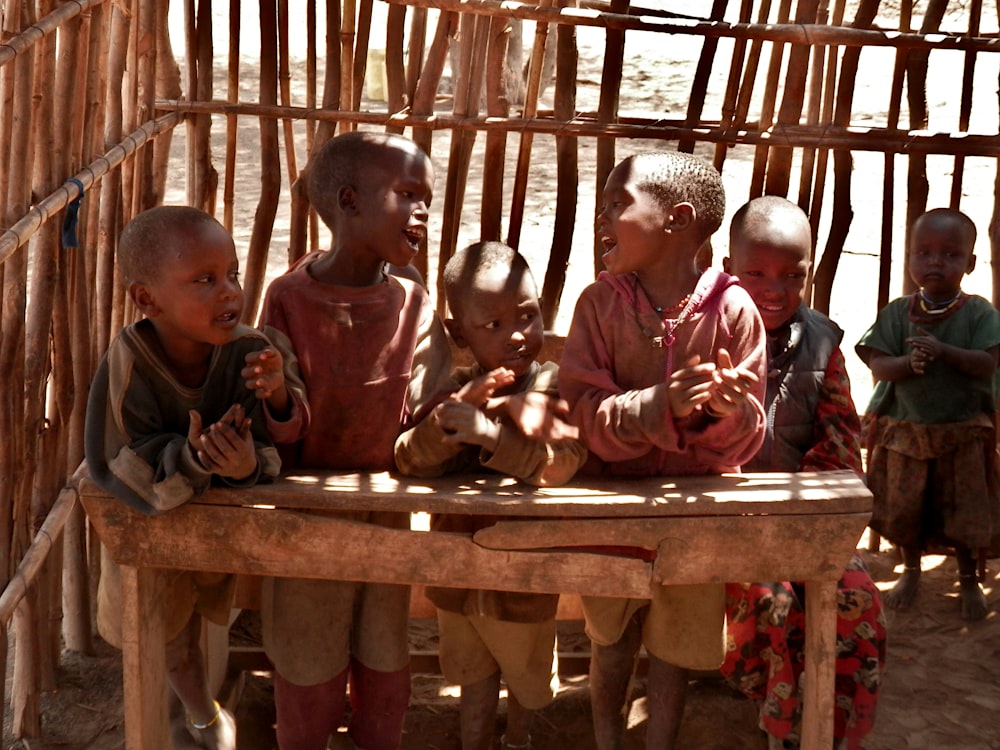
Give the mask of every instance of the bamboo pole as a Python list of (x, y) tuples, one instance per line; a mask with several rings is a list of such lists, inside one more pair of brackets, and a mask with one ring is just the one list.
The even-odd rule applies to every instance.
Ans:
[[(795, 44), (790, 46), (785, 79), (782, 86), (782, 102), (778, 111), (777, 122), (783, 124), (798, 124), (802, 115), (810, 56), (812, 52), (810, 45)], [(792, 148), (776, 147), (769, 152), (764, 192), (769, 194), (788, 195), (791, 176), (793, 153)], [(818, 7), (818, 0), (801, 0), (796, 4), (795, 24), (813, 24), (817, 21)]]
[[(830, 298), (834, 278), (853, 215), (851, 200), (852, 155), (848, 149), (834, 150), (834, 191), (830, 233), (825, 250), (815, 273), (813, 299), (815, 308), (824, 313), (829, 312)], [(834, 118), (834, 123), (843, 126), (849, 123), (860, 55), (860, 50), (852, 48), (844, 51), (841, 67)], [(855, 27), (862, 28), (871, 24), (878, 10), (879, 0), (862, 0), (858, 7), (853, 23)]]
[[(1000, 305), (1000, 158), (995, 164), (996, 174), (994, 180), (994, 203), (988, 227), (988, 232), (990, 243), (990, 248), (992, 279), (992, 301), (995, 307)], [(1000, 120), (1000, 90), (997, 94), (998, 104), (998, 120)], [(997, 12), (998, 22), (1000, 22), (1000, 4), (997, 4)]]
[[(289, 21), (288, 0), (278, 0), (278, 78), (281, 103), (287, 107), (291, 102), (291, 77), (289, 63)], [(298, 176), (295, 148), (295, 137), (293, 122), (290, 118), (283, 118), (282, 123), (288, 179), (290, 183), (296, 180)]]
[[(190, 204), (214, 215), (217, 201), (218, 174), (212, 163), (211, 150), (211, 118), (203, 116), (190, 119), (187, 127), (190, 164), (189, 183)], [(194, 59), (189, 59), (189, 64), (195, 73), (189, 93), (195, 100), (212, 100), (214, 91), (213, 58), (213, 24), (211, 0), (197, 0), (197, 14)], [(142, 209), (148, 208), (153, 203), (143, 201)]]
[[(481, 240), (501, 240), (501, 231), (507, 137), (505, 131), (498, 130), (486, 133), (482, 171), (483, 179), (480, 219)], [(506, 118), (509, 113), (508, 99), (505, 84), (505, 68), (508, 51), (508, 42), (511, 32), (510, 19), (500, 16), (493, 16), (489, 22), (485, 72), (487, 117)]]
[(736, 24), (694, 21), (689, 17), (665, 17), (654, 14), (635, 15), (619, 12), (579, 12), (573, 9), (556, 9), (501, 0), (385, 0), (391, 3), (453, 11), (460, 13), (489, 15), (499, 12), (515, 18), (549, 23), (578, 25), (618, 31), (637, 30), (706, 37), (757, 39), (765, 42), (816, 45), (840, 45), (854, 47), (900, 47), (918, 49), (976, 50), (984, 52), (1000, 50), (1000, 35), (993, 33), (970, 39), (964, 33), (941, 32), (926, 35), (919, 33), (902, 35), (893, 29), (878, 29), (871, 25), (866, 28), (837, 28), (815, 24)]
[[(233, 234), (234, 224), (235, 182), (237, 145), (239, 118), (234, 114), (226, 115), (223, 191), (223, 225), (229, 233)], [(241, 11), (240, 0), (229, 0), (229, 37), (227, 79), (227, 101), (236, 105), (239, 100), (240, 63)]]
[(412, 103), (415, 97), (418, 79), (423, 63), (427, 24), (427, 8), (414, 8), (411, 13), (411, 22), (406, 73), (406, 90), (408, 102)]
[[(452, 135), (442, 215), (442, 235), (437, 260), (437, 302), (438, 312), (443, 315), (445, 310), (443, 275), (445, 265), (456, 249), (472, 150), (476, 136), (476, 131), (456, 131)], [(459, 38), (461, 45), (461, 64), (458, 78), (454, 108), (455, 115), (461, 117), (478, 115), (485, 73), (485, 61), (490, 18), (470, 15), (461, 17)]]
[[(260, 118), (261, 189), (253, 224), (247, 256), (245, 275), (245, 305), (242, 317), (243, 322), (252, 325), (257, 317), (258, 308), (263, 292), (268, 252), (280, 194), (281, 170), (277, 121), (269, 118)], [(260, 7), (260, 23), (261, 45), (259, 85), (260, 89), (259, 98), (263, 104), (274, 104), (277, 100), (277, 37), (275, 0), (262, 0)]]
[[(155, 31), (155, 86), (156, 96), (180, 98), (181, 94), (181, 78), (179, 66), (174, 55), (168, 31), (167, 5), (170, 0), (158, 0), (155, 5), (154, 27)], [(161, 203), (165, 195), (172, 143), (172, 131), (153, 144), (151, 164), (153, 196), (150, 203), (156, 204)], [(148, 116), (154, 116), (151, 111)]]
[[(98, 332), (98, 353), (105, 351), (111, 335), (123, 326), (124, 308), (121, 299), (124, 290), (115, 283), (114, 253), (118, 231), (122, 224), (124, 183), (122, 170), (115, 170), (101, 182), (96, 277), (96, 291), (97, 309), (95, 314)], [(120, 143), (124, 132), (124, 110), (122, 92), (128, 46), (129, 18), (120, 5), (114, 4), (111, 9), (107, 86), (104, 96), (107, 103), (103, 140), (108, 143)], [(3, 256), (3, 237), (0, 237), (0, 261)]]
[[(919, 49), (910, 52), (907, 64), (907, 96), (910, 114), (910, 127), (926, 129), (928, 122), (928, 111), (926, 97), (926, 84), (929, 50)], [(907, 179), (906, 229), (904, 235), (904, 248), (909, 241), (909, 229), (917, 218), (926, 210), (929, 187), (926, 169), (926, 156), (922, 154), (913, 154), (909, 160)], [(939, 29), (948, 5), (947, 0), (929, 0), (920, 29), (922, 34), (934, 33)], [(911, 293), (916, 287), (908, 273), (908, 260), (904, 252), (903, 293)]]
[(386, 127), (390, 125), (430, 130), (489, 132), (497, 129), (538, 134), (561, 134), (597, 138), (678, 140), (690, 137), (700, 142), (734, 145), (752, 145), (779, 140), (785, 145), (795, 147), (838, 148), (883, 153), (964, 154), (968, 156), (996, 157), (1000, 152), (1000, 141), (993, 135), (891, 129), (874, 127), (861, 129), (847, 125), (820, 125), (776, 126), (764, 131), (749, 129), (736, 132), (707, 121), (695, 128), (687, 128), (681, 119), (621, 116), (613, 123), (598, 122), (596, 113), (578, 112), (572, 121), (558, 122), (547, 116), (528, 120), (516, 117), (500, 120), (483, 116), (461, 117), (442, 113), (423, 116), (377, 112), (342, 112), (335, 110), (315, 110), (243, 103), (236, 107), (220, 102), (204, 103), (181, 101), (158, 101), (158, 110), (177, 113), (195, 111), (229, 114), (234, 112), (275, 119), (297, 115), (327, 124), (344, 121)]
[[(406, 77), (404, 46), (406, 11), (405, 6), (389, 6), (387, 17), (387, 26), (385, 46), (386, 98), (388, 112), (401, 112), (407, 105), (409, 98)], [(392, 128), (389, 132), (402, 133), (403, 128)], [(380, 71), (373, 71), (372, 75), (379, 75)]]
[[(700, 121), (704, 106), (711, 72), (714, 62), (718, 47), (718, 39), (706, 37), (703, 41), (701, 50), (692, 83), (685, 123), (689, 127), (696, 125)], [(714, 22), (722, 22), (729, 0), (714, 0), (709, 19)], [(689, 138), (678, 143), (677, 149), (682, 152), (693, 153), (695, 142)]]
[[(569, 136), (556, 136), (557, 191), (552, 243), (542, 289), (542, 315), (547, 329), (551, 330), (554, 326), (560, 303), (572, 247), (577, 214), (577, 201), (579, 182), (579, 163), (577, 139)], [(561, 26), (556, 29), (556, 80), (554, 96), (554, 118), (563, 121), (571, 119), (576, 108), (576, 85), (578, 61), (575, 27)]]
[[(829, 149), (821, 146), (816, 149), (815, 177), (812, 190), (812, 202), (808, 212), (813, 235), (813, 260), (815, 261), (820, 218), (822, 213), (829, 156)], [(839, 51), (839, 47), (831, 46), (826, 48), (827, 57), (822, 108), (819, 123), (832, 123), (836, 90)], [(833, 15), (833, 25), (840, 27), (843, 23), (846, 0), (836, 0)], [(810, 279), (809, 295), (811, 305), (812, 285)]]
[[(964, 52), (962, 86), (959, 119), (959, 131), (964, 132), (968, 131), (971, 114), (974, 76), (977, 54), (974, 50)], [(954, 160), (950, 201), (950, 207), (960, 209), (965, 163), (964, 156), (958, 154)], [(982, 11), (982, 0), (972, 0), (968, 10), (969, 21), (968, 26), (968, 36), (973, 37), (978, 36), (980, 28), (980, 19)]]
[[(458, 15), (444, 11), (439, 17), (433, 40), (416, 86), (411, 111), (414, 116), (428, 118), (433, 116), (437, 92), (447, 59), (449, 48), (449, 40), (457, 33)], [(429, 155), (431, 155), (432, 128), (413, 125), (411, 139)]]
[[(733, 131), (737, 130), (737, 104), (740, 93), (740, 84), (746, 53), (746, 40), (737, 38), (734, 42), (727, 79), (727, 83), (721, 108), (720, 126)], [(713, 164), (718, 171), (722, 172), (728, 149), (720, 142), (714, 150)], [(739, 19), (740, 23), (748, 23), (751, 17), (753, 0), (742, 0), (740, 10)]]
[[(811, 57), (805, 121), (815, 126), (820, 120), (820, 111), (823, 101), (823, 90), (825, 78), (826, 49), (819, 47), (813, 51)], [(795, 203), (808, 214), (812, 197), (811, 188), (814, 176), (816, 149), (802, 149), (798, 193)], [(827, 0), (823, 0), (817, 5), (816, 22), (827, 23), (829, 19), (829, 8)], [(812, 231), (813, 242), (811, 250), (811, 262), (815, 262), (815, 245), (816, 231)], [(811, 295), (811, 284), (807, 284), (807, 295)]]
[[(28, 53), (34, 45), (53, 33), (63, 24), (72, 18), (109, 0), (76, 0), (62, 4), (54, 10), (27, 24), (22, 28), (19, 20), (20, 16), (14, 8), (16, 2), (6, 6), (5, 11), (11, 22), (4, 24), (5, 37), (0, 47), (0, 67), (4, 66), (20, 55)], [(6, 34), (16, 30), (16, 33)]]
[(341, 23), (339, 35), (341, 47), (340, 62), (341, 67), (340, 98), (340, 110), (345, 111), (355, 111), (356, 103), (353, 98), (353, 72), (354, 64), (353, 52), (355, 39), (357, 18), (356, 11), (356, 0), (341, 0)]
[[(519, 247), (533, 140), (533, 135), (529, 130), (521, 133), (512, 192), (507, 244), (515, 249)], [(544, 66), (545, 50), (548, 39), (549, 25), (537, 22), (531, 56), (529, 61), (528, 74), (523, 111), (524, 118), (532, 118), (536, 116), (538, 99), (541, 85), (541, 77)], [(554, 0), (543, 0), (548, 5)]]
[[(779, 80), (784, 54), (784, 45), (771, 45), (771, 51), (757, 127), (761, 130), (769, 129), (774, 123), (774, 116), (779, 86)], [(764, 191), (764, 180), (770, 145), (766, 142), (755, 147), (754, 161), (749, 190), (750, 197), (760, 196)], [(789, 17), (791, 0), (780, 0), (778, 14), (778, 24), (787, 23)], [(749, 93), (754, 93), (752, 89)]]
[[(625, 31), (608, 29), (605, 38), (605, 49), (601, 80), (601, 89), (597, 122), (610, 124), (618, 118), (619, 86), (621, 79), (624, 55)], [(601, 205), (605, 182), (615, 164), (615, 140), (611, 138), (601, 138), (597, 140), (596, 165), (596, 179), (595, 194), (597, 198), (597, 205)], [(603, 248), (595, 236), (593, 248), (594, 277), (602, 270), (602, 260)], [(611, 0), (611, 12), (620, 14), (628, 11), (630, 0)], [(593, 213), (595, 220), (597, 215), (596, 205)]]
[[(371, 32), (371, 24), (373, 5), (373, 0), (360, 0), (357, 13), (356, 32), (353, 37), (354, 45), (352, 60), (353, 73), (352, 80), (352, 109), (360, 109), (367, 69), (367, 57)], [(377, 71), (374, 75), (381, 75), (381, 71)]]

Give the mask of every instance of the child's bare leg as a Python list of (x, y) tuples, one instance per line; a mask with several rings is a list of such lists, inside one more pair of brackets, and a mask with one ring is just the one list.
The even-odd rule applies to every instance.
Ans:
[(904, 568), (903, 572), (895, 584), (883, 597), (884, 604), (891, 609), (905, 609), (912, 604), (918, 591), (921, 572), (920, 567), (920, 550), (912, 547), (901, 547)]
[(514, 695), (508, 690), (506, 730), (503, 739), (501, 750), (515, 750), (519, 748), (530, 748), (531, 740), (530, 729), (534, 711), (523, 707)]
[(200, 645), (201, 627), (201, 616), (194, 614), (179, 635), (166, 644), (166, 663), (168, 683), (183, 705), (186, 728), (195, 747), (202, 747), (211, 750), (236, 750), (236, 729), (234, 717), (215, 702), (210, 692)]
[(641, 627), (637, 617), (633, 617), (620, 640), (616, 643), (608, 646), (593, 644), (589, 673), (592, 712), (597, 750), (621, 750), (625, 733), (625, 706), (628, 688), (634, 667), (635, 658), (641, 643)]
[(493, 746), (494, 728), (496, 721), (501, 673), (498, 671), (488, 677), (478, 682), (462, 686), (460, 701), (460, 731), (462, 750), (491, 750)]
[(958, 566), (960, 589), (961, 615), (964, 620), (973, 621), (984, 619), (988, 611), (985, 595), (978, 580), (976, 568), (976, 560), (968, 547), (956, 545), (956, 554)]
[(649, 671), (647, 679), (647, 701), (648, 713), (646, 743), (647, 750), (670, 750), (674, 748), (683, 713), (688, 680), (688, 670), (670, 664), (649, 654)]

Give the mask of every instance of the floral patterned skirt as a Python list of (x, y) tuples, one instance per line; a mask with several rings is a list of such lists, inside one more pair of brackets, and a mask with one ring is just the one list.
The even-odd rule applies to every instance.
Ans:
[(924, 550), (930, 545), (963, 545), (975, 552), (986, 547), (994, 555), (1000, 554), (1000, 466), (992, 417), (985, 414), (966, 422), (931, 425), (916, 424), (887, 417), (869, 418), (865, 428), (869, 430), (868, 485), (874, 496), (871, 528), (898, 546)]
[[(722, 670), (724, 676), (737, 690), (761, 703), (759, 727), (773, 737), (795, 743), (799, 742), (801, 727), (801, 678), (804, 670), (805, 616), (800, 584), (779, 583), (727, 584), (727, 654)], [(873, 728), (880, 681), (885, 660), (886, 630), (880, 595), (863, 561), (856, 553), (838, 583), (837, 604), (837, 643), (835, 699), (835, 737), (839, 747), (849, 750), (861, 750), (863, 740)]]

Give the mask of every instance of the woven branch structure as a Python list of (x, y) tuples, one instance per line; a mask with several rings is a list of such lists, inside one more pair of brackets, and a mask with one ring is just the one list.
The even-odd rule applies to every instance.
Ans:
[[(875, 257), (877, 271), (837, 291), (872, 314), (908, 283), (901, 272), (906, 227), (933, 202), (960, 208), (969, 195), (997, 194), (1000, 139), (997, 123), (998, 7), (984, 8), (980, 0), (882, 3), (870, 0), (709, 0), (632, 5), (628, 0), (259, 0), (259, 4), (186, 0), (169, 9), (167, 0), (10, 0), (0, 6), (0, 567), (0, 658), (6, 658), (7, 628), (17, 627), (12, 704), (14, 737), (40, 736), (38, 695), (55, 687), (60, 640), (71, 650), (91, 649), (89, 585), (97, 569), (96, 545), (71, 487), (82, 458), (83, 420), (89, 382), (110, 337), (135, 317), (114, 271), (118, 231), (136, 212), (165, 201), (195, 205), (215, 214), (237, 239), (248, 303), (245, 319), (253, 323), (266, 284), (291, 261), (328, 242), (298, 180), (310, 152), (337, 132), (360, 128), (405, 133), (429, 152), (437, 170), (431, 239), (416, 263), (443, 311), (437, 272), (459, 245), (481, 239), (501, 239), (523, 250), (540, 280), (547, 325), (557, 329), (573, 302), (566, 269), (581, 268), (587, 280), (601, 267), (592, 228), (600, 187), (618, 158), (652, 148), (691, 151), (714, 163), (726, 181), (731, 211), (756, 194), (782, 194), (808, 211), (817, 241), (811, 303), (827, 312), (859, 217), (875, 227), (865, 252)], [(998, 238), (996, 199), (988, 215), (973, 215), (992, 260), (995, 293)], [(881, 202), (856, 206), (859, 181), (879, 187)], [(884, 91), (878, 112), (860, 109), (859, 89)], [(664, 90), (660, 99), (635, 97), (635, 82), (651, 80)], [(74, 247), (61, 230), (67, 213), (77, 216)], [(240, 53), (249, 41), (260, 44), (253, 54)]]

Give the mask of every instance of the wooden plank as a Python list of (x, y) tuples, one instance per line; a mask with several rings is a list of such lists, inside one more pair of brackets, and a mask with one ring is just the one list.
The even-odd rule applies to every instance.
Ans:
[[(852, 471), (789, 474), (783, 473), (663, 478), (576, 478), (571, 486), (534, 488), (498, 475), (452, 475), (435, 479), (404, 478), (386, 473), (364, 474), (351, 473), (289, 474), (272, 483), (242, 489), (213, 487), (197, 500), (197, 504), (333, 510), (356, 510), (571, 517), (684, 516), (767, 514), (798, 514), (871, 512), (871, 493)], [(105, 497), (104, 493), (87, 479), (80, 483), (81, 497)]]
[(805, 671), (803, 681), (803, 711), (802, 748), (831, 748), (834, 743), (832, 718), (834, 714), (835, 702), (836, 626), (836, 608), (837, 586), (836, 581), (809, 581), (806, 585), (806, 618)]
[(311, 578), (487, 588), (548, 593), (589, 593), (597, 595), (646, 596), (652, 570), (649, 564), (641, 560), (575, 552), (515, 552), (488, 550), (474, 543), (468, 535), (389, 529), (366, 523), (291, 511), (195, 505), (184, 506), (154, 518), (138, 514), (117, 501), (90, 497), (83, 501), (95, 528), (116, 561), (129, 565)]
[[(502, 522), (477, 532), (473, 538), (476, 543), (491, 549), (523, 550), (562, 549), (567, 547), (628, 546), (656, 552), (653, 576), (673, 583), (741, 580), (758, 581), (779, 579), (836, 578), (841, 575), (870, 517), (868, 513), (848, 514), (698, 518), (617, 519)], [(747, 555), (747, 547), (752, 545), (753, 555)]]
[(172, 750), (173, 745), (169, 734), (166, 695), (165, 638), (160, 595), (162, 576), (159, 571), (125, 565), (121, 568), (124, 702), (125, 707), (143, 707), (132, 716), (127, 711), (126, 732), (126, 747), (147, 750)]

